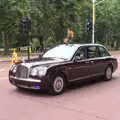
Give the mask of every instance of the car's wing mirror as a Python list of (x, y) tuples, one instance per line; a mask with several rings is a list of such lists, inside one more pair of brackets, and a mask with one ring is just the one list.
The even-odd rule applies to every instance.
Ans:
[(80, 60), (80, 57), (79, 56), (75, 56), (74, 61), (76, 62)]
[(82, 54), (79, 56), (76, 55), (74, 59), (75, 62), (81, 60), (85, 59), (84, 58), (84, 55)]

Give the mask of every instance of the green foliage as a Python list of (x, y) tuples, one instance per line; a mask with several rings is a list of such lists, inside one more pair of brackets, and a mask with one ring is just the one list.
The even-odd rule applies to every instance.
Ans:
[(119, 41), (120, 37), (119, 36), (120, 32), (119, 34), (120, 28), (120, 15), (119, 17), (120, 11), (120, 1), (118, 0), (106, 0), (105, 2), (98, 5), (97, 8), (97, 24), (96, 22), (97, 29), (96, 27), (97, 40), (113, 48), (118, 49), (120, 45)]
[[(91, 33), (92, 32), (88, 33), (86, 27), (88, 18), (92, 18), (92, 0), (39, 0), (0, 0), (0, 39), (0, 47), (4, 47), (7, 54), (8, 52), (8, 48), (13, 47), (17, 45), (24, 45), (24, 44), (27, 38), (21, 34), (20, 35), (19, 28), (20, 22), (23, 17), (29, 17), (32, 21), (32, 32), (31, 36), (32, 38), (37, 38), (38, 40), (38, 46), (41, 46), (42, 50), (45, 47), (50, 46), (57, 45), (55, 44), (63, 43), (63, 39), (67, 36), (67, 28), (72, 29), (75, 33), (75, 38), (73, 42), (91, 42)], [(120, 1), (118, 0), (104, 0), (106, 1), (99, 3), (101, 4), (96, 4), (96, 15), (95, 36), (95, 42), (105, 44), (113, 48), (118, 49), (120, 45), (120, 37), (119, 33), (120, 29)], [(98, 3), (102, 0), (97, 0)], [(34, 39), (33, 40), (34, 43)]]

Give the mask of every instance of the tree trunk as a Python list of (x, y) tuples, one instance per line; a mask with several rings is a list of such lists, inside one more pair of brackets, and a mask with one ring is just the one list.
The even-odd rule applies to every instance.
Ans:
[(5, 40), (4, 44), (5, 42), (4, 47), (4, 55), (8, 55), (9, 53), (9, 51), (8, 42), (6, 38)]
[(42, 51), (44, 51), (44, 45), (43, 40), (43, 36), (39, 36), (40, 49)]
[(9, 53), (9, 47), (7, 37), (5, 34), (5, 32), (2, 32), (2, 40), (4, 44), (4, 55), (8, 55)]

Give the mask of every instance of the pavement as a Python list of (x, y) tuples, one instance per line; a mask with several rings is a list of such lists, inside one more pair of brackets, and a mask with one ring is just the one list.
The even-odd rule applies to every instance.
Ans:
[[(0, 62), (10, 62), (12, 57), (13, 56), (0, 56)], [(19, 59), (23, 59), (21, 58), (27, 59), (27, 55), (22, 55), (24, 56), (19, 56), (18, 55)], [(34, 54), (29, 57), (32, 58), (38, 57), (38, 54)]]
[(1, 56), (0, 57), (0, 62), (9, 62), (11, 57), (9, 56), (3, 56), (5, 57)]
[(81, 84), (76, 86), (76, 85), (69, 88), (62, 94), (58, 96), (52, 96), (45, 92), (39, 92), (20, 90), (13, 86), (9, 83), (8, 78), (9, 63), (5, 62), (6, 63), (0, 62), (0, 120), (120, 120), (120, 67), (120, 54), (118, 53), (117, 53), (113, 55), (118, 58), (118, 61), (119, 65), (117, 71), (113, 74), (113, 78), (111, 81), (105, 82), (101, 80), (101, 79), (89, 84)]

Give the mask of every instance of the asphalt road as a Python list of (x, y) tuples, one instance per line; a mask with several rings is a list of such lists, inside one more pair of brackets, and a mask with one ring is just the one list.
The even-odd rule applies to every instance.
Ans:
[(100, 80), (90, 84), (79, 85), (72, 87), (71, 87), (64, 93), (58, 96), (52, 96), (45, 92), (41, 92), (21, 91), (17, 89), (9, 83), (8, 78), (8, 74), (9, 64), (5, 63), (0, 63), (0, 120), (120, 120), (120, 54), (116, 54), (114, 55), (118, 58), (119, 64), (119, 66), (118, 70), (114, 73), (113, 78), (111, 81), (107, 82)]

